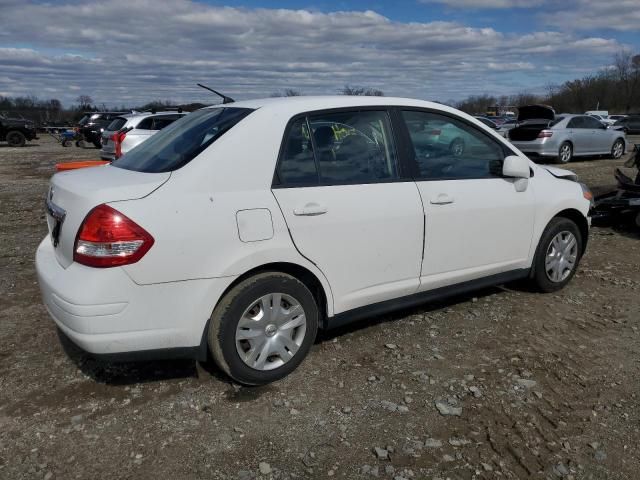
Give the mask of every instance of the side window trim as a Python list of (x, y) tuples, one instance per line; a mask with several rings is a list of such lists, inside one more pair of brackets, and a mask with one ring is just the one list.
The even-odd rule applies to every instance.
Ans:
[[(393, 111), (399, 107), (386, 105), (376, 105), (372, 106), (344, 107), (303, 112), (295, 115), (289, 119), (284, 131), (281, 142), (272, 182), (272, 189), (339, 186), (410, 182), (414, 181), (412, 176), (408, 175), (399, 149), (399, 138), (397, 126)], [(317, 116), (343, 113), (366, 112), (367, 111), (385, 112), (389, 123), (390, 138), (393, 143), (397, 173), (395, 178), (365, 182), (351, 183), (347, 182), (343, 183), (320, 182), (320, 170), (316, 153), (315, 139), (308, 118)], [(312, 146), (316, 172), (318, 178), (315, 183), (303, 184), (288, 184), (282, 181), (282, 176), (280, 171), (286, 150), (286, 143), (293, 126), (300, 118), (304, 118), (308, 129)]]
[(497, 176), (493, 176), (465, 177), (461, 178), (456, 176), (440, 178), (421, 177), (420, 172), (419, 166), (415, 158), (415, 151), (409, 130), (402, 114), (405, 111), (416, 112), (439, 115), (453, 119), (474, 130), (479, 134), (499, 147), (502, 154), (502, 160), (511, 155), (519, 155), (506, 145), (498, 141), (485, 132), (481, 130), (465, 119), (449, 112), (435, 109), (409, 106), (396, 107), (398, 111), (398, 119), (402, 126), (401, 127), (405, 134), (408, 147), (406, 154), (407, 156), (405, 160), (410, 167), (409, 172), (412, 172), (412, 181), (435, 181), (458, 180), (498, 179), (505, 177)]

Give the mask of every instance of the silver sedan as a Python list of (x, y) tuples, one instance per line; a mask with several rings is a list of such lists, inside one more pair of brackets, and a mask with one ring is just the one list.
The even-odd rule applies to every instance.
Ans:
[(512, 144), (527, 155), (533, 158), (538, 157), (547, 158), (557, 163), (568, 163), (573, 157), (584, 156), (607, 155), (617, 159), (623, 156), (627, 147), (627, 141), (624, 132), (609, 128), (594, 118), (586, 115), (555, 115), (550, 119), (528, 119), (508, 132), (508, 137)]

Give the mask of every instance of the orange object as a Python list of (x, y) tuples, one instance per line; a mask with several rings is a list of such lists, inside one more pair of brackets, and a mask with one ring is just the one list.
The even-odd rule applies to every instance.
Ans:
[(64, 171), (73, 170), (81, 168), (100, 166), (112, 163), (108, 161), (104, 161), (80, 161), (72, 162), (56, 163), (56, 171)]

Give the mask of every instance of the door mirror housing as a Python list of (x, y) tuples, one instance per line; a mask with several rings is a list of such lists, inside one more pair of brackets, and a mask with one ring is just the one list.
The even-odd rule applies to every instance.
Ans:
[(512, 155), (508, 156), (504, 159), (502, 171), (503, 176), (507, 177), (518, 178), (530, 178), (530, 170), (529, 161), (521, 156)]

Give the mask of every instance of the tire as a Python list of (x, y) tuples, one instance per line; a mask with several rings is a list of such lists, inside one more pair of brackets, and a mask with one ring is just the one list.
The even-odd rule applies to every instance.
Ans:
[[(315, 339), (319, 321), (319, 310), (313, 295), (303, 283), (288, 274), (277, 272), (265, 272), (246, 279), (231, 289), (222, 299), (213, 311), (209, 324), (208, 343), (214, 360), (218, 367), (238, 383), (251, 386), (268, 384), (284, 377), (296, 369), (308, 353)], [(280, 298), (278, 318), (264, 320), (270, 314), (264, 307), (270, 308)]]
[(92, 142), (95, 147), (95, 148), (99, 149), (103, 148), (102, 147), (101, 141), (97, 140), (93, 142)]
[(456, 138), (451, 142), (449, 146), (449, 150), (455, 157), (459, 157), (463, 155), (465, 150), (465, 144), (464, 140), (460, 138)]
[(616, 160), (621, 158), (624, 154), (625, 148), (625, 143), (622, 139), (618, 138), (614, 143), (611, 150), (611, 158), (616, 159)]
[(572, 160), (573, 154), (573, 148), (570, 142), (563, 142), (558, 151), (558, 156), (556, 159), (556, 163), (563, 164), (567, 164)]
[(18, 131), (9, 131), (6, 136), (6, 141), (10, 147), (24, 147), (26, 143), (26, 138), (22, 132)]
[[(560, 290), (571, 281), (578, 267), (582, 254), (583, 240), (581, 232), (576, 223), (569, 219), (561, 217), (555, 217), (547, 226), (540, 239), (536, 252), (533, 265), (532, 282), (540, 291), (549, 293)], [(563, 252), (557, 248), (560, 244), (567, 249)], [(570, 235), (576, 241), (571, 248)], [(563, 273), (560, 275), (553, 275), (559, 271)], [(560, 243), (555, 242), (560, 237)], [(564, 240), (567, 244), (563, 245)]]
[(71, 145), (71, 141), (67, 139), (63, 139), (61, 143), (63, 147), (69, 147)]

